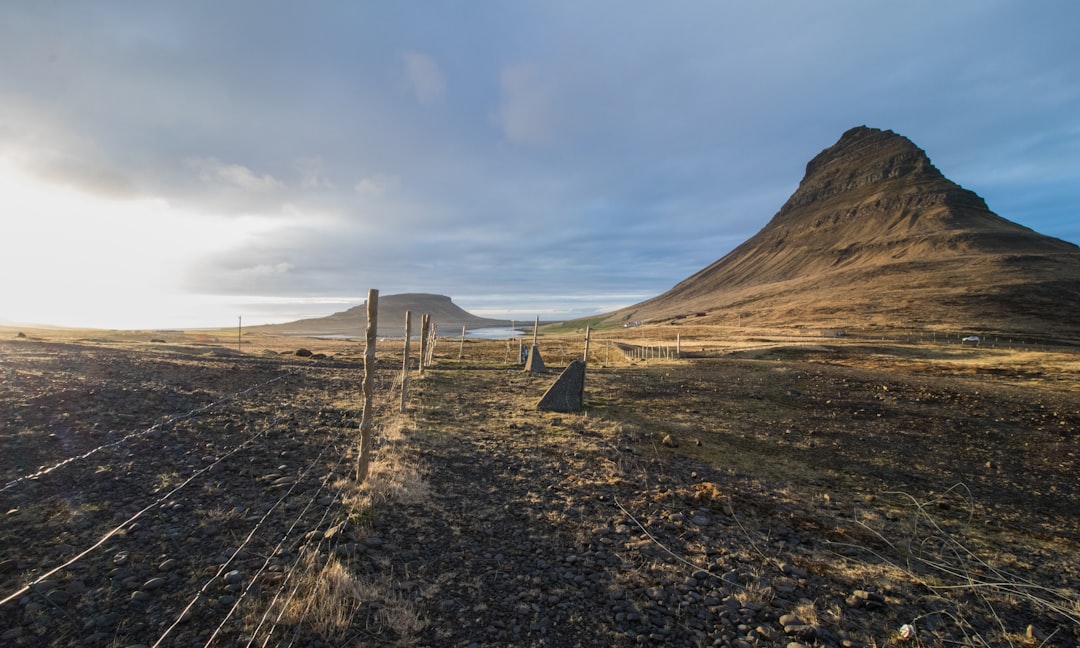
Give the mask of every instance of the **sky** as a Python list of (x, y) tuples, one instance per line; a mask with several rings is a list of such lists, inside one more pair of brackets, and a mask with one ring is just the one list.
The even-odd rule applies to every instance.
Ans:
[(891, 129), (922, 147), (945, 176), (982, 196), (997, 214), (1048, 235), (1080, 243), (1080, 2), (897, 1), (514, 1), (422, 2), (195, 0), (181, 2), (8, 0), (0, 9), (0, 321), (114, 328), (191, 328), (279, 322), (333, 313), (361, 303), (371, 287), (386, 295), (410, 292), (442, 293), (475, 314), (497, 317), (564, 319), (613, 310), (657, 295), (721, 257), (765, 226), (799, 184), (809, 160), (854, 125)]

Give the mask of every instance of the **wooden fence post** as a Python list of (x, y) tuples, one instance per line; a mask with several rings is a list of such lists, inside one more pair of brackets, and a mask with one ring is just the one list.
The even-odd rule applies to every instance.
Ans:
[(362, 483), (368, 475), (372, 442), (373, 392), (377, 335), (378, 289), (369, 289), (367, 301), (367, 317), (366, 340), (364, 363), (364, 374), (362, 384), (363, 406), (360, 427), (360, 448), (357, 466), (357, 481)]
[(591, 326), (587, 325), (585, 337), (585, 344), (583, 357), (583, 361), (586, 365), (588, 361), (591, 332)]
[(410, 352), (411, 324), (411, 311), (407, 310), (405, 314), (405, 332), (404, 349), (403, 353), (404, 357), (402, 372), (402, 382), (400, 408), (400, 412), (404, 413), (406, 409), (408, 390), (409, 374)]
[(426, 313), (422, 315), (421, 322), (421, 346), (420, 353), (419, 370), (422, 376), (426, 365), (429, 342), (430, 320), (430, 314)]
[(435, 359), (435, 346), (438, 341), (438, 324), (431, 322), (431, 339), (428, 343), (428, 366), (430, 367)]
[(462, 327), (460, 344), (459, 347), (459, 358), (458, 356), (459, 362), (463, 357), (463, 353), (464, 343), (466, 331), (466, 327), (464, 324)]

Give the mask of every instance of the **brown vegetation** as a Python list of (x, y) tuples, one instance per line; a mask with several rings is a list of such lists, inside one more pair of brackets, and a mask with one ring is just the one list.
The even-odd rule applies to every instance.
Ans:
[(1038, 233), (993, 213), (979, 196), (948, 180), (910, 140), (889, 131), (860, 127), (847, 131), (838, 142), (811, 160), (797, 190), (760, 232), (714, 263), (681, 282), (665, 294), (614, 313), (607, 321), (669, 321), (705, 311), (707, 323), (770, 328), (800, 326), (808, 329), (880, 326), (918, 329), (948, 327), (1006, 335), (1045, 336), (1080, 341), (1080, 247)]
[[(249, 335), (240, 354), (228, 347), (173, 334), (164, 345), (137, 333), (2, 332), (2, 413), (0, 597), (37, 583), (0, 607), (6, 646), (151, 645), (166, 632), (174, 645), (200, 644), (217, 630), (219, 645), (329, 641), (333, 645), (591, 645), (751, 643), (885, 646), (899, 643), (899, 627), (912, 623), (921, 644), (1077, 645), (1080, 549), (1077, 431), (1080, 427), (1080, 358), (1070, 349), (1029, 345), (964, 346), (955, 338), (882, 340), (852, 332), (840, 339), (761, 329), (744, 336), (708, 325), (680, 328), (685, 359), (630, 361), (613, 345), (673, 344), (672, 326), (594, 333), (583, 413), (545, 414), (532, 407), (555, 375), (530, 375), (514, 364), (517, 343), (467, 340), (459, 362), (457, 344), (441, 345), (402, 416), (393, 389), (402, 363), (397, 341), (379, 344), (377, 443), (367, 483), (352, 482), (362, 348), (351, 342), (303, 339), (302, 344), (324, 358), (294, 356), (297, 339)], [(546, 363), (559, 368), (581, 353), (582, 336), (540, 337)], [(120, 532), (39, 583), (42, 574), (84, 551), (117, 526)], [(69, 457), (71, 463), (22, 479)]]

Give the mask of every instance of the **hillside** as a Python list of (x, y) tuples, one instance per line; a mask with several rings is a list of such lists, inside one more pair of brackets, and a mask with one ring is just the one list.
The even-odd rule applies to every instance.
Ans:
[[(422, 293), (408, 293), (404, 294), (379, 296), (379, 336), (403, 337), (406, 310), (412, 312), (414, 334), (419, 334), (422, 314), (429, 314), (440, 330), (446, 333), (460, 332), (462, 325), (469, 329), (510, 325), (510, 321), (478, 317), (460, 308), (447, 296)], [(255, 327), (263, 332), (290, 335), (329, 336), (347, 336), (364, 337), (367, 320), (365, 303), (325, 317), (306, 319), (284, 324)]]
[(993, 213), (982, 198), (947, 179), (912, 141), (893, 132), (864, 127), (853, 128), (809, 162), (798, 189), (762, 230), (719, 260), (655, 298), (615, 313), (615, 320), (658, 320), (707, 311), (706, 322), (740, 321), (744, 325), (822, 327), (885, 326), (951, 328), (976, 331), (994, 330), (1060, 337), (1080, 334), (1080, 247), (1038, 233)]

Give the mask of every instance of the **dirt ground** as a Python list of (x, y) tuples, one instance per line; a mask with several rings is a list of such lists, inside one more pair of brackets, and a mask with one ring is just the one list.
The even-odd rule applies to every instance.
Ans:
[(358, 341), (246, 336), (240, 347), (228, 332), (199, 334), (0, 329), (0, 644), (17, 646), (360, 645), (799, 645), (812, 646), (959, 645), (1077, 646), (1080, 627), (1080, 353), (1069, 349), (1002, 344), (973, 347), (957, 340), (746, 334), (683, 328), (680, 359), (637, 348), (674, 344), (666, 329), (604, 332), (592, 339), (582, 412), (538, 412), (535, 403), (569, 360), (581, 355), (583, 335), (540, 336), (547, 374), (522, 372), (516, 341), (440, 340), (431, 368), (411, 372), (407, 411), (400, 414), (401, 341), (381, 341), (376, 366), (376, 449), (368, 483), (354, 483), (363, 345)]

